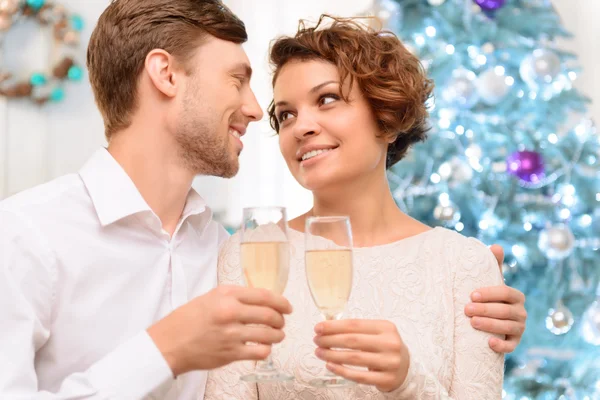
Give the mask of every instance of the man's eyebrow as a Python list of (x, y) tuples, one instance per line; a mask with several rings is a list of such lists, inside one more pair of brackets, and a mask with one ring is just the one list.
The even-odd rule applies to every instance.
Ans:
[(248, 80), (249, 79), (251, 78), (253, 72), (251, 66), (247, 63), (244, 62), (237, 64), (231, 68), (230, 72), (235, 73), (240, 73), (240, 72), (246, 76)]

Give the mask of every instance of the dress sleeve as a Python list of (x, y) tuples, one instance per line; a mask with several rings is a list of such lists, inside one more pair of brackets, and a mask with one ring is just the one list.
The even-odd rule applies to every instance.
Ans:
[(457, 237), (448, 248), (448, 254), (453, 272), (454, 347), (454, 358), (451, 384), (449, 392), (427, 368), (426, 360), (411, 358), (408, 374), (404, 384), (395, 391), (385, 394), (384, 398), (389, 399), (406, 400), (411, 399), (432, 400), (501, 399), (504, 365), (504, 355), (495, 353), (487, 343), (493, 335), (474, 329), (464, 312), (464, 308), (470, 301), (470, 294), (478, 288), (501, 285), (502, 279), (496, 260), (490, 250), (480, 242), (472, 238)]

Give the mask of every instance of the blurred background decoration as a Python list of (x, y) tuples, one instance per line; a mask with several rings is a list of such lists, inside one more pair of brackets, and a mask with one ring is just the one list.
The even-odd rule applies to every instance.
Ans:
[[(86, 72), (84, 68), (81, 83), (67, 83), (64, 87), (64, 99), (59, 102), (52, 102), (40, 107), (27, 99), (9, 99), (0, 95), (0, 199), (67, 173), (76, 172), (98, 147), (105, 144), (102, 121), (94, 103)], [(287, 206), (291, 218), (307, 210), (312, 197), (295, 182), (289, 173), (279, 153), (277, 140), (266, 119), (259, 123), (251, 124), (244, 140), (246, 148), (241, 157), (241, 171), (236, 178), (229, 180), (205, 177), (198, 178), (195, 185), (224, 223), (234, 227), (238, 227), (243, 206), (278, 204)], [(294, 33), (301, 17), (315, 22), (321, 13), (345, 16), (372, 14), (379, 7), (379, 16), (385, 20), (386, 5), (372, 0), (261, 0), (259, 4), (246, 0), (225, 0), (226, 4), (245, 21), (250, 38), (245, 47), (255, 70), (252, 86), (263, 108), (267, 107), (272, 97), (267, 52), (270, 41), (276, 36)], [(573, 85), (595, 100), (600, 92), (600, 56), (595, 39), (600, 36), (600, 26), (595, 19), (600, 13), (600, 2), (596, 0), (553, 0), (565, 27), (575, 35), (571, 40), (560, 41), (561, 47), (576, 54), (583, 68)], [(15, 23), (8, 31), (0, 33), (0, 70), (13, 72), (16, 79), (25, 80), (28, 74), (38, 71), (48, 72), (48, 66), (56, 46), (49, 26), (42, 26), (31, 17)], [(111, 0), (51, 0), (54, 4), (81, 18), (82, 25), (79, 33), (79, 44), (72, 49), (66, 46), (75, 61), (84, 66), (87, 42), (98, 17)], [(600, 120), (600, 102), (595, 101), (588, 107), (596, 120)], [(404, 11), (404, 2), (391, 0), (400, 12)], [(402, 24), (402, 18), (388, 18), (389, 24)], [(0, 15), (6, 15), (6, 1), (1, 0)], [(29, 0), (35, 2), (49, 3), (49, 0)], [(442, 0), (430, 0), (433, 5)], [(397, 30), (402, 26), (389, 26)], [(16, 0), (21, 4), (27, 0)], [(421, 0), (429, 6), (428, 0)]]
[(63, 100), (65, 95), (64, 82), (69, 81), (80, 81), (83, 76), (83, 67), (74, 61), (78, 52), (79, 35), (84, 26), (83, 19), (77, 15), (70, 14), (68, 10), (61, 5), (43, 0), (0, 0), (0, 36), (5, 37), (12, 27), (18, 26), (22, 21), (30, 20), (48, 28), (47, 32), (51, 37), (52, 47), (50, 56), (44, 71), (22, 72), (27, 70), (27, 66), (19, 66), (20, 75), (24, 75), (24, 79), (19, 80), (14, 72), (0, 69), (0, 95), (10, 99), (28, 98), (37, 104), (42, 105), (49, 101), (58, 102)]
[(523, 342), (515, 353), (508, 357), (505, 385), (505, 399), (600, 399), (600, 138), (590, 113), (590, 99), (574, 86), (582, 70), (576, 54), (563, 48), (560, 41), (571, 36), (552, 3), (546, 0), (377, 0), (373, 13), (385, 17), (388, 29), (393, 30), (419, 58), (436, 84), (435, 99), (431, 101), (431, 131), (429, 140), (414, 147), (407, 158), (394, 167), (389, 176), (397, 203), (412, 216), (433, 226), (443, 226), (480, 239), (487, 244), (499, 243), (507, 251), (503, 269), (506, 282), (527, 294), (529, 319)]

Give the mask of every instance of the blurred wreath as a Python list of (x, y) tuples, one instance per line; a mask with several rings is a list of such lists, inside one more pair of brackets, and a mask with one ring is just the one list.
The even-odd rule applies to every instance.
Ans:
[[(52, 61), (48, 63), (47, 71), (38, 71), (28, 72), (23, 68), (19, 68), (19, 77), (3, 68), (0, 63), (0, 96), (11, 98), (29, 98), (37, 104), (44, 104), (49, 101), (57, 102), (63, 100), (65, 95), (64, 86), (65, 81), (80, 81), (83, 76), (83, 68), (74, 61), (74, 55), (79, 43), (80, 34), (84, 26), (83, 19), (79, 16), (68, 12), (63, 6), (43, 0), (0, 0), (0, 53), (6, 58), (11, 57), (3, 52), (3, 45), (7, 34), (13, 26), (26, 19), (33, 19), (43, 26), (51, 28), (53, 42)], [(24, 75), (21, 71), (25, 71)]]

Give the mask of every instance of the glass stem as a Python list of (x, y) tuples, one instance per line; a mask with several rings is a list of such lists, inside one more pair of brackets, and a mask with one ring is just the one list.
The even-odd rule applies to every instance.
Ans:
[(271, 372), (275, 370), (275, 369), (271, 354), (269, 354), (269, 355), (265, 360), (261, 360), (257, 362), (256, 366), (256, 370), (260, 372)]

